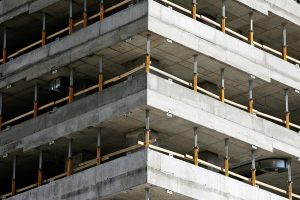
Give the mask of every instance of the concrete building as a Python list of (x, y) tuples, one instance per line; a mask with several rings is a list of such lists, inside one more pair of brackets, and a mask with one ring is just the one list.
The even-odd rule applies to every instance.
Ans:
[(22, 0), (0, 0), (0, 45), (3, 49), (0, 70), (0, 199), (21, 200), (97, 200), (162, 200), (166, 199), (179, 200), (199, 199), (212, 200), (271, 200), (300, 199), (300, 33), (300, 2), (293, 0)]

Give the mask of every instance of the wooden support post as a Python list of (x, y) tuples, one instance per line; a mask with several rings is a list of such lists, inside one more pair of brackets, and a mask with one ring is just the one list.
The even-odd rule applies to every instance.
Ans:
[(87, 27), (88, 21), (87, 8), (87, 4), (86, 0), (84, 0), (84, 5), (83, 20), (83, 27)]
[(229, 140), (227, 137), (225, 140), (225, 157), (224, 166), (225, 172), (225, 176), (229, 176)]
[(291, 160), (288, 160), (287, 164), (289, 165), (287, 165), (288, 171), (288, 188), (287, 192), (289, 200), (292, 200), (293, 199), (292, 194), (292, 179), (291, 164)]
[(150, 112), (147, 108), (146, 113), (146, 124), (144, 136), (144, 144), (145, 148), (149, 148), (150, 142), (150, 121), (149, 112)]
[(248, 103), (248, 111), (249, 113), (253, 113), (253, 101), (254, 103), (253, 99), (253, 96), (252, 89), (253, 91), (252, 86), (253, 80), (249, 80), (249, 88)]
[(288, 196), (289, 200), (292, 200), (293, 199), (292, 192), (292, 184), (293, 186), (292, 182), (289, 182), (288, 185)]
[(252, 175), (251, 182), (252, 186), (256, 186), (256, 170), (255, 155), (256, 147), (253, 146), (251, 151), (252, 163), (252, 167), (251, 172), (252, 170)]
[(67, 176), (70, 176), (72, 173), (72, 139), (69, 140), (68, 149), (68, 154), (67, 163), (67, 167), (66, 172)]
[(3, 56), (2, 57), (3, 61), (2, 61), (4, 65), (7, 61), (7, 57), (6, 42), (7, 42), (6, 39), (6, 28), (4, 28), (3, 35)]
[(226, 31), (226, 12), (225, 8), (226, 10), (225, 4), (225, 0), (222, 0), (222, 18), (221, 27), (221, 31), (225, 33)]
[(38, 96), (37, 91), (37, 84), (35, 84), (34, 93), (34, 110), (33, 117), (37, 117), (38, 113), (38, 99), (37, 94)]
[(3, 100), (3, 95), (4, 94), (0, 93), (0, 132), (2, 129), (2, 121), (3, 119), (2, 114)]
[(151, 48), (151, 40), (150, 36), (151, 37), (149, 33), (147, 36), (146, 52), (146, 65), (145, 63), (146, 67), (146, 72), (149, 73), (150, 73), (151, 57), (150, 58)]
[(225, 69), (221, 69), (220, 80), (221, 78), (220, 89), (220, 93), (219, 98), (221, 102), (224, 102), (225, 100), (225, 84), (224, 73)]
[(193, 75), (193, 88), (194, 92), (197, 92), (198, 90), (197, 86), (198, 88), (198, 60), (197, 62), (198, 55), (194, 55), (194, 61), (193, 66), (194, 70)]
[(103, 0), (100, 1), (100, 5), (99, 18), (101, 22), (104, 18), (104, 13), (105, 9), (104, 11), (104, 5)]
[(253, 13), (252, 11), (249, 15), (249, 22), (250, 24), (248, 36), (248, 41), (250, 45), (253, 45), (254, 40), (253, 27)]
[(192, 7), (192, 12), (191, 10), (192, 18), (196, 20), (197, 5), (197, 0), (193, 0)]
[(198, 155), (199, 151), (198, 144), (198, 129), (196, 126), (194, 129), (194, 158), (193, 156), (194, 160), (194, 165), (198, 166)]
[(97, 162), (97, 165), (100, 165), (101, 161), (101, 128), (99, 128), (99, 131), (97, 137), (97, 147), (96, 151), (97, 155), (97, 160), (96, 158)]
[(102, 54), (99, 58), (99, 78), (98, 82), (99, 86), (99, 92), (102, 92), (103, 88), (103, 57)]
[(16, 195), (16, 158), (17, 160), (16, 156), (14, 156), (13, 161), (13, 167), (12, 182), (12, 196)]
[(43, 26), (42, 31), (42, 46), (45, 46), (46, 44), (46, 15), (47, 14), (43, 13), (43, 23), (42, 28)]
[(70, 78), (69, 93), (69, 97), (68, 102), (69, 104), (73, 102), (74, 96), (74, 91), (73, 84), (74, 86), (73, 81), (73, 69), (71, 69), (70, 74)]
[(283, 24), (283, 40), (282, 59), (286, 61), (287, 59), (287, 35), (286, 24)]
[(73, 31), (73, 25), (74, 27), (73, 20), (73, 11), (72, 7), (73, 9), (72, 4), (72, 0), (69, 0), (69, 33), (70, 35)]
[(42, 166), (42, 161), (43, 153), (44, 152), (40, 151), (39, 157), (39, 161), (38, 176), (38, 187), (42, 186), (43, 177)]
[(288, 89), (286, 89), (284, 90), (285, 94), (285, 118), (286, 124), (285, 122), (286, 128), (290, 128), (290, 119), (289, 104)]

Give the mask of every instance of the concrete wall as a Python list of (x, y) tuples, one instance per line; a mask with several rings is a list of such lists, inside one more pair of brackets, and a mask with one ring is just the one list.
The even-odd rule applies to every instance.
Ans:
[(31, 14), (32, 13), (42, 9), (59, 1), (61, 0), (3, 0), (1, 1), (0, 2), (0, 24), (22, 14), (27, 13)]
[(34, 148), (70, 134), (84, 129), (91, 126), (95, 126), (100, 123), (116, 116), (126, 113), (146, 104), (146, 78), (145, 74), (141, 74), (133, 79), (123, 82), (104, 90), (101, 94), (97, 93), (94, 94), (74, 102), (73, 103), (60, 108), (55, 113), (46, 113), (37, 117), (12, 127), (6, 131), (2, 131), (0, 135), (0, 155), (21, 149), (25, 151)]
[(44, 47), (38, 48), (7, 63), (0, 65), (0, 71), (3, 77), (0, 81), (0, 88), (23, 79), (27, 80), (31, 80), (45, 74), (50, 72), (54, 69), (62, 67), (81, 58), (94, 53), (100, 50), (110, 46), (120, 41), (124, 40), (133, 35), (135, 35), (146, 30), (147, 26), (147, 2), (142, 2), (140, 3), (106, 18), (101, 22), (95, 23), (57, 41), (50, 43)]
[(294, 0), (236, 0), (236, 1), (245, 5), (266, 15), (270, 14), (269, 13), (269, 12), (274, 13), (274, 14), (286, 19), (299, 26), (300, 26), (300, 11), (299, 13), (300, 8), (300, 4), (295, 2)]
[(266, 52), (237, 39), (216, 29), (194, 20), (191, 18), (181, 14), (156, 2), (149, 0), (149, 10), (148, 29), (153, 32), (162, 36), (170, 39), (197, 52), (216, 59), (217, 60), (244, 72), (255, 75), (257, 77), (270, 83), (272, 79), (282, 83), (293, 88), (300, 89), (300, 68), (299, 68), (292, 64), (284, 61), (280, 58), (272, 55)]
[(165, 112), (170, 112), (176, 116), (187, 120), (223, 134), (253, 145), (271, 152), (278, 150), (287, 153), (296, 157), (300, 157), (300, 134), (297, 133), (282, 126), (277, 125), (267, 120), (260, 118), (234, 107), (223, 103), (217, 100), (200, 93), (196, 93), (191, 89), (186, 88), (174, 83), (171, 83), (154, 75), (149, 75), (147, 83), (147, 105)]

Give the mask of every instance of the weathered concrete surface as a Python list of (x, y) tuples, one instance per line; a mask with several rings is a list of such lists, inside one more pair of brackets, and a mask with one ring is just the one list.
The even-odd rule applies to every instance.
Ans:
[(55, 113), (46, 113), (15, 126), (6, 131), (2, 131), (0, 135), (0, 155), (21, 149), (25, 151), (34, 148), (70, 134), (98, 124), (111, 118), (126, 113), (146, 104), (146, 77), (144, 73), (132, 79), (128, 80), (104, 90), (101, 94), (97, 93), (94, 94), (74, 102), (73, 103), (60, 108)]
[(149, 0), (149, 9), (148, 30), (174, 41), (195, 51), (213, 58), (237, 69), (253, 75), (263, 80), (270, 82), (272, 79), (282, 83), (293, 88), (300, 89), (300, 69), (294, 65), (268, 53), (235, 38), (216, 29), (194, 20), (193, 19), (151, 0)]
[(0, 66), (0, 71), (3, 76), (0, 81), (0, 88), (4, 87), (8, 84), (24, 79), (27, 80), (31, 80), (58, 68), (62, 67), (81, 58), (89, 55), (114, 44), (118, 42), (126, 39), (130, 36), (135, 35), (146, 30), (147, 28), (147, 2), (142, 2), (137, 4), (106, 18), (102, 22), (98, 22), (91, 25), (59, 40), (51, 43), (45, 46), (34, 50), (11, 61), (6, 64)]
[(230, 137), (240, 140), (271, 152), (278, 150), (287, 153), (296, 157), (300, 157), (300, 134), (275, 124), (267, 120), (260, 118), (234, 107), (202, 94), (196, 93), (192, 90), (153, 75), (149, 75), (147, 82), (147, 105), (166, 112), (170, 112), (176, 116), (216, 131)]
[(284, 198), (225, 176), (174, 158), (151, 150), (142, 150), (118, 159), (70, 176), (24, 193), (8, 199), (11, 200), (44, 200), (48, 199), (65, 200), (87, 200), (85, 199), (94, 200), (120, 192), (125, 191), (129, 192), (131, 188), (146, 184), (161, 187), (186, 196), (196, 199), (208, 199), (229, 200), (233, 199), (246, 200), (286, 200)]
[(245, 5), (253, 9), (262, 13), (263, 14), (268, 15), (269, 13), (270, 12), (283, 18), (299, 26), (300, 26), (300, 11), (299, 13), (300, 8), (300, 4), (295, 2), (294, 0), (236, 0), (236, 1)]
[(42, 9), (59, 1), (61, 0), (3, 0), (1, 1), (0, 2), (0, 24), (22, 14), (27, 13), (31, 14), (32, 13)]

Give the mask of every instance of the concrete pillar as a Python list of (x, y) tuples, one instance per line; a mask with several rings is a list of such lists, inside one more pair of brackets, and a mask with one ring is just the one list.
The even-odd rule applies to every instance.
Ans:
[(145, 119), (146, 123), (146, 129), (145, 127), (144, 141), (145, 139), (144, 144), (145, 148), (149, 148), (150, 142), (150, 123), (149, 112), (150, 112), (148, 108), (146, 111), (146, 121)]
[(253, 29), (253, 12), (252, 12), (250, 13), (249, 14), (249, 28), (248, 41), (250, 45), (253, 45), (254, 38), (253, 34), (254, 36)]
[(2, 114), (3, 100), (3, 95), (4, 94), (0, 93), (0, 130), (2, 130), (3, 115)]
[(149, 33), (147, 36), (146, 52), (146, 72), (148, 73), (150, 72), (150, 68), (151, 60), (150, 62), (151, 48), (151, 36)]
[(66, 172), (67, 176), (70, 176), (72, 172), (72, 139), (69, 139), (68, 148), (68, 153), (67, 164), (67, 168)]
[(99, 128), (97, 136), (97, 147), (96, 151), (97, 155), (97, 160), (96, 158), (97, 162), (97, 165), (100, 165), (101, 161), (101, 128)]
[(86, 27), (88, 23), (87, 8), (87, 0), (84, 0), (84, 4), (83, 19), (83, 27)]
[(196, 20), (197, 5), (197, 0), (193, 0), (192, 7), (192, 12), (191, 10), (192, 16), (192, 18)]
[(3, 34), (3, 55), (2, 57), (3, 61), (2, 61), (4, 65), (7, 61), (7, 35), (6, 37), (7, 32), (6, 27), (4, 27)]
[(69, 99), (68, 103), (72, 103), (74, 98), (74, 82), (73, 78), (74, 80), (73, 73), (73, 69), (71, 69), (70, 72), (70, 77), (69, 92)]
[(13, 161), (13, 166), (12, 181), (12, 196), (16, 195), (16, 161), (17, 163), (16, 159), (17, 160), (16, 156), (14, 156)]
[(194, 129), (194, 163), (197, 167), (198, 165), (198, 155), (199, 151), (198, 142), (198, 129), (196, 126)]
[(248, 111), (249, 113), (253, 113), (253, 85), (252, 87), (253, 83), (253, 80), (249, 80), (249, 84), (248, 95)]
[(72, 0), (69, 0), (69, 33), (70, 35), (73, 31), (73, 5), (71, 4), (73, 4)]
[(102, 92), (103, 88), (103, 57), (102, 54), (99, 58), (99, 76), (98, 80), (99, 88), (99, 92)]
[(46, 44), (46, 15), (44, 11), (43, 13), (42, 28), (42, 46), (45, 46)]
[(286, 89), (284, 90), (285, 94), (285, 118), (286, 124), (285, 122), (286, 128), (290, 128), (290, 119), (289, 104), (288, 89)]
[(197, 86), (198, 88), (198, 60), (197, 62), (198, 55), (194, 55), (193, 70), (193, 89), (196, 93), (198, 91)]
[(283, 60), (285, 60), (286, 62), (287, 58), (287, 33), (286, 24), (283, 24), (283, 44), (282, 49), (283, 47), (282, 52), (282, 56)]
[(43, 177), (42, 174), (43, 174), (42, 169), (43, 157), (43, 153), (40, 149), (39, 157), (39, 161), (38, 174), (38, 187), (42, 186)]
[(252, 173), (252, 177), (251, 182), (252, 186), (256, 186), (256, 168), (255, 157), (255, 153), (257, 149), (255, 146), (252, 146), (251, 154), (252, 166), (252, 170), (251, 168)]
[(38, 86), (36, 82), (34, 89), (34, 110), (33, 117), (37, 117), (38, 113)]
[(287, 190), (289, 200), (292, 200), (292, 179), (291, 164), (291, 160), (288, 160), (287, 164), (288, 172), (288, 192)]
[(99, 12), (99, 18), (101, 22), (104, 18), (104, 13), (105, 15), (104, 11), (105, 12), (104, 8), (104, 4), (103, 0), (100, 0), (100, 4), (99, 7), (100, 5), (99, 9), (100, 7)]
[(226, 29), (226, 9), (225, 0), (222, 0), (222, 18), (221, 27), (221, 31), (225, 33)]
[(225, 140), (225, 157), (224, 166), (225, 172), (225, 176), (229, 176), (229, 140), (227, 137)]
[(146, 200), (150, 200), (150, 189), (149, 188), (145, 188), (145, 198)]
[(225, 100), (225, 82), (224, 75), (225, 69), (221, 69), (220, 78), (221, 79), (220, 86), (220, 93), (219, 98), (221, 102), (224, 102)]

